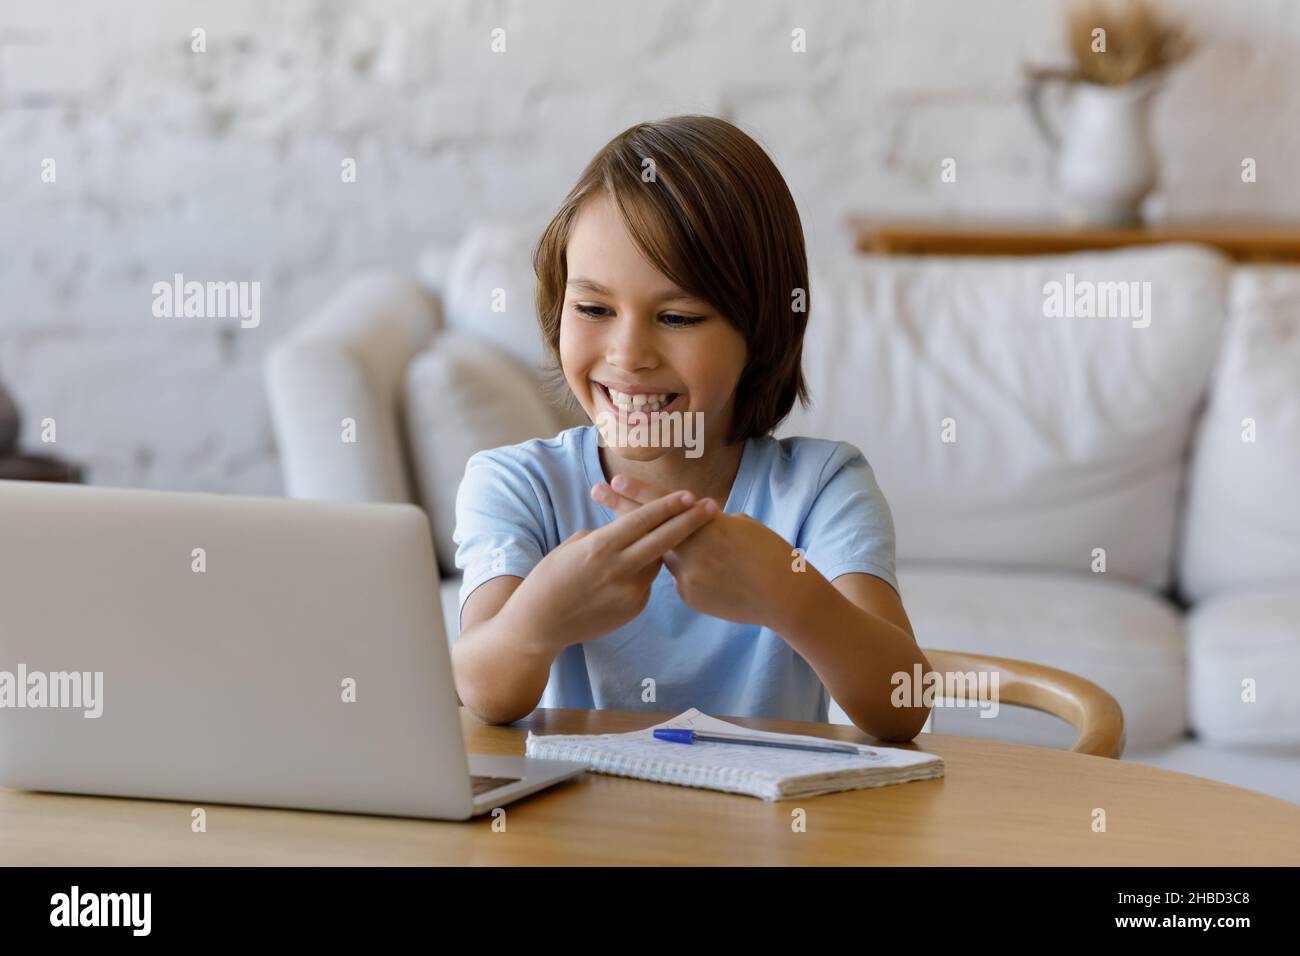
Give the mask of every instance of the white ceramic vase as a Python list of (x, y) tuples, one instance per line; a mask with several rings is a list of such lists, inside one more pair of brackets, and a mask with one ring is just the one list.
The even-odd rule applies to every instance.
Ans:
[(1033, 79), (1029, 88), (1029, 104), (1038, 128), (1054, 152), (1056, 171), (1067, 219), (1074, 225), (1101, 226), (1130, 226), (1141, 222), (1141, 203), (1158, 181), (1158, 168), (1150, 141), (1148, 120), (1150, 99), (1159, 86), (1159, 75), (1152, 74), (1119, 86), (1105, 86), (1079, 81), (1068, 83), (1068, 97), (1059, 128), (1052, 124), (1043, 105), (1044, 78)]

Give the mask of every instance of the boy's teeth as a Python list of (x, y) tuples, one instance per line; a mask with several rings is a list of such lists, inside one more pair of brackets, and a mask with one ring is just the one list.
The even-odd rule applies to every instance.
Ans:
[(606, 386), (608, 392), (612, 401), (617, 407), (632, 410), (657, 411), (667, 404), (671, 393), (645, 394), (632, 395), (618, 391), (612, 387)]

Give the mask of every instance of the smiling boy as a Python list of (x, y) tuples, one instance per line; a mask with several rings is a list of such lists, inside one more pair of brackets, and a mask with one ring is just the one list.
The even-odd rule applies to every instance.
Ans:
[[(808, 391), (800, 368), (808, 275), (801, 225), (786, 183), (761, 148), (737, 127), (712, 117), (688, 116), (635, 126), (616, 137), (593, 159), (541, 238), (534, 257), (539, 319), (561, 393), (578, 402), (595, 424), (472, 456), (457, 498), (456, 563), (463, 571), (460, 635), (452, 650), (457, 687), (466, 706), (487, 722), (510, 722), (539, 706), (679, 711), (695, 707), (712, 714), (825, 721), (831, 695), (859, 728), (884, 740), (910, 740), (924, 723), (929, 708), (891, 705), (892, 674), (927, 667), (896, 589), (893, 521), (868, 462), (848, 443), (811, 438), (776, 439), (770, 433)], [(672, 414), (694, 415), (702, 425), (702, 455), (660, 445), (620, 444), (609, 424)], [(646, 156), (655, 158), (656, 178), (648, 183), (639, 175)]]

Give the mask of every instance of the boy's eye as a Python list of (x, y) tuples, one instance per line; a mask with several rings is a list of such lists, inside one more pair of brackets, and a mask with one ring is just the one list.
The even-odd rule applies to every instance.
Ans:
[[(699, 316), (693, 316), (671, 313), (665, 313), (659, 317), (669, 328), (686, 328), (703, 321), (705, 317)], [(595, 319), (604, 317), (603, 313), (609, 311), (603, 307), (576, 304), (572, 307), (579, 313), (587, 317)]]

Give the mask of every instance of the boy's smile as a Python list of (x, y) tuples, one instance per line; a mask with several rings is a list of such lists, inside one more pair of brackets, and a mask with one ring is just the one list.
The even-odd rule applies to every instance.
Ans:
[(687, 488), (707, 496), (721, 485), (714, 471), (724, 472), (729, 487), (742, 446), (726, 447), (725, 440), (734, 408), (736, 386), (747, 359), (744, 336), (710, 304), (680, 289), (649, 262), (626, 231), (613, 204), (603, 193), (585, 202), (574, 223), (566, 250), (567, 284), (560, 330), (559, 352), (566, 381), (592, 421), (635, 423), (645, 414), (700, 414), (706, 456), (687, 462), (681, 449), (658, 446), (618, 445), (607, 436), (601, 464), (674, 489)]
[(638, 386), (608, 379), (604, 380), (593, 380), (597, 397), (601, 399), (609, 411), (622, 419), (634, 412), (644, 412), (648, 413), (680, 411), (679, 405), (685, 405), (685, 393), (666, 389), (658, 390), (651, 386)]

